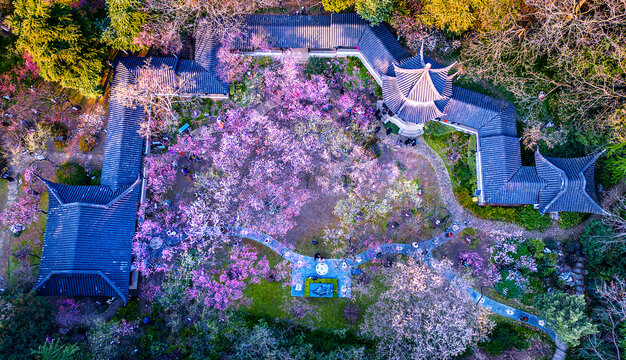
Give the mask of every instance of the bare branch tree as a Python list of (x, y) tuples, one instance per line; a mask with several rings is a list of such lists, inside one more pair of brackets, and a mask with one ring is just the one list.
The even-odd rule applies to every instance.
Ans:
[(144, 0), (143, 11), (150, 14), (142, 34), (138, 40), (146, 45), (154, 45), (170, 52), (178, 52), (182, 47), (180, 33), (192, 30), (199, 24), (207, 31), (211, 31), (219, 40), (227, 35), (238, 34), (243, 26), (243, 16), (251, 13), (260, 8), (272, 7), (277, 5), (277, 0), (148, 0)]
[(140, 132), (144, 135), (154, 132), (167, 131), (178, 124), (178, 116), (174, 106), (177, 102), (190, 101), (193, 99), (188, 97), (183, 97), (187, 82), (186, 77), (180, 77), (175, 75), (172, 68), (165, 65), (158, 67), (152, 65), (151, 62), (148, 62), (139, 69), (133, 81), (117, 86), (112, 92), (112, 99), (120, 101), (127, 107), (135, 108), (140, 107), (149, 113), (148, 119), (142, 122)]
[[(614, 133), (622, 131), (615, 123), (614, 114), (626, 105), (626, 41), (626, 1), (622, 0), (528, 0), (523, 7), (521, 15), (504, 30), (476, 33), (462, 55), (470, 73), (485, 77), (504, 86), (514, 94), (526, 119), (532, 124), (545, 121), (544, 101), (556, 115), (572, 129), (592, 130)], [(524, 135), (529, 138), (537, 134), (531, 130)], [(530, 138), (526, 144), (535, 144)], [(543, 92), (545, 96), (537, 96)]]
[(626, 320), (626, 281), (616, 277), (612, 282), (605, 282), (598, 288), (597, 292), (602, 302), (602, 309), (598, 317), (603, 322), (602, 332), (599, 334), (595, 334), (589, 337), (581, 349), (582, 354), (602, 360), (621, 360), (622, 356), (620, 348), (620, 343), (622, 335), (622, 330)]

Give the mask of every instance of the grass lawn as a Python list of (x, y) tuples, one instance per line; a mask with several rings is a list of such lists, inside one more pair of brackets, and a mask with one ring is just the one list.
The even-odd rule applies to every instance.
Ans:
[[(323, 239), (323, 230), (318, 233), (299, 239), (296, 244), (294, 250), (300, 254), (308, 256), (314, 257), (316, 253), (320, 253), (323, 257), (328, 258), (333, 258), (332, 253), (333, 255), (334, 251), (342, 247), (342, 246), (339, 242), (335, 242), (327, 241)], [(318, 240), (316, 245), (313, 244), (313, 240)]]
[[(24, 245), (30, 245), (32, 255), (30, 259), (31, 265), (38, 266), (42, 252), (42, 247), (45, 228), (46, 227), (47, 215), (42, 212), (39, 216), (38, 220), (33, 223), (29, 228), (17, 237), (9, 235), (10, 247), (11, 252)], [(13, 258), (13, 256), (9, 256), (7, 271), (7, 277), (10, 282), (12, 273), (12, 272), (18, 269), (19, 265), (18, 260)], [(39, 206), (43, 211), (47, 211), (48, 207), (48, 192), (44, 192), (40, 197)]]
[[(381, 277), (372, 276), (371, 290), (368, 296), (357, 296), (353, 298), (299, 298), (308, 303), (317, 307), (317, 318), (314, 322), (316, 328), (327, 329), (356, 329), (359, 324), (351, 324), (346, 320), (343, 312), (346, 305), (353, 303), (361, 310), (362, 315), (384, 289)], [(252, 315), (273, 318), (291, 319), (290, 315), (283, 309), (286, 302), (291, 299), (291, 290), (289, 286), (283, 287), (281, 283), (262, 280), (260, 284), (249, 284), (244, 293), (252, 302), (245, 310)], [(282, 258), (265, 246), (249, 240), (244, 241), (258, 250), (259, 257), (266, 256), (271, 267), (275, 266)], [(299, 323), (310, 323), (310, 319), (294, 320)], [(363, 268), (368, 271), (370, 264), (366, 264)], [(290, 284), (291, 279), (289, 274), (289, 278), (285, 280)], [(360, 286), (353, 283), (353, 287)]]
[[(262, 280), (260, 284), (252, 284), (247, 287), (245, 291), (245, 295), (252, 299), (252, 303), (247, 309), (248, 312), (254, 315), (273, 318), (292, 318), (283, 308), (284, 304), (291, 298), (291, 290), (289, 286), (283, 287), (281, 283)], [(354, 326), (348, 323), (345, 318), (343, 312), (343, 308), (353, 300), (346, 298), (301, 298), (305, 301), (317, 307), (317, 315), (318, 319), (315, 323), (315, 327), (325, 329), (354, 328)], [(297, 322), (305, 322), (303, 318), (302, 320), (294, 320)], [(290, 282), (290, 278), (284, 281)]]
[[(283, 308), (284, 304), (291, 298), (291, 290), (289, 286), (283, 287), (281, 282), (261, 280), (261, 284), (250, 284), (243, 293), (253, 301), (246, 310), (253, 315), (274, 318), (290, 318), (290, 316)], [(343, 315), (343, 307), (351, 301), (350, 299), (338, 298), (306, 298), (305, 300), (318, 307), (318, 312), (320, 319), (317, 323), (317, 327), (326, 329), (341, 328), (349, 327)], [(260, 257), (266, 256), (272, 268), (283, 258), (265, 246), (250, 240), (244, 240), (245, 243), (256, 248)], [(291, 283), (291, 273), (286, 281)]]

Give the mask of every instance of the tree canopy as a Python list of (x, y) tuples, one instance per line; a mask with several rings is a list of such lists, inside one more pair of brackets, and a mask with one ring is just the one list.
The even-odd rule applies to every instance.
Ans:
[(6, 294), (0, 297), (0, 357), (7, 360), (18, 359), (23, 359), (29, 356), (31, 351), (45, 340), (45, 336), (52, 330), (52, 326), (53, 312), (47, 300), (32, 293), (26, 293), (16, 290), (10, 290), (9, 294)]
[(142, 47), (136, 40), (142, 30), (145, 23), (147, 15), (139, 11), (141, 1), (137, 0), (107, 0), (108, 25), (102, 35), (103, 41), (115, 48), (136, 51), (140, 50)]
[(30, 53), (34, 61), (39, 67), (39, 73), (42, 78), (49, 81), (57, 82), (64, 87), (78, 90), (87, 97), (96, 97), (100, 92), (100, 80), (103, 69), (102, 58), (102, 50), (92, 42), (94, 33), (78, 12), (74, 11), (70, 6), (55, 2), (51, 4), (42, 0), (17, 0), (14, 4), (14, 14), (8, 18), (8, 23), (14, 33), (19, 36), (16, 45), (18, 50)]
[(582, 337), (598, 332), (596, 325), (592, 324), (585, 312), (585, 300), (583, 295), (574, 296), (559, 292), (549, 292), (540, 294), (535, 298), (535, 304), (540, 310), (540, 315), (546, 319), (555, 332), (564, 342), (573, 347), (578, 345)]
[(477, 310), (472, 302), (462, 291), (442, 276), (426, 266), (411, 261), (407, 264), (400, 263), (385, 271), (385, 282), (391, 287), (381, 294), (377, 301), (368, 310), (361, 328), (363, 333), (379, 339), (378, 352), (389, 359), (447, 359), (460, 354), (470, 345), (484, 338), (491, 328), (491, 324), (483, 312)]

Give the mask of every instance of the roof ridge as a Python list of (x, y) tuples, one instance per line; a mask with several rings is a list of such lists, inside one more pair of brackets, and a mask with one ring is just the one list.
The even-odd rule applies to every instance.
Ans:
[(122, 192), (106, 204), (98, 204), (82, 202), (81, 201), (65, 202), (63, 198), (59, 194), (57, 190), (57, 186), (90, 189), (104, 189), (114, 194), (118, 191), (109, 185), (69, 185), (52, 182), (42, 178), (38, 175), (36, 175), (46, 186), (57, 200), (61, 206), (77, 205), (89, 207), (101, 207), (108, 208), (130, 192), (140, 183), (140, 176), (132, 184), (122, 185), (129, 187)]
[(126, 305), (128, 299), (117, 285), (103, 272), (99, 270), (53, 270), (40, 282), (32, 290), (37, 291), (41, 287), (54, 275), (68, 274), (70, 275), (79, 274), (94, 275), (98, 275), (102, 277), (123, 300)]
[[(494, 115), (479, 126), (478, 130), (482, 129), (484, 127), (492, 121), (497, 117), (503, 114), (505, 110), (511, 107), (514, 107), (514, 105), (510, 103), (506, 103), (509, 104), (502, 107), (502, 108), (496, 111)], [(487, 109), (488, 111), (490, 110), (488, 109)], [(516, 120), (514, 119), (513, 119), (514, 121)]]
[(545, 213), (547, 209), (559, 199), (565, 192), (569, 183), (565, 171), (561, 169), (551, 162), (543, 154), (542, 155), (538, 149), (536, 152), (548, 165), (550, 167), (555, 170), (561, 179), (561, 186), (559, 192), (554, 196), (552, 200), (547, 203), (540, 212)]

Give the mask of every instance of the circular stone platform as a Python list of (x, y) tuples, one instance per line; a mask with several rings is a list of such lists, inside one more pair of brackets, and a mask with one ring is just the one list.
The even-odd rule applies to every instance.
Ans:
[(317, 274), (322, 276), (326, 274), (328, 271), (328, 265), (324, 263), (318, 263), (316, 266), (316, 270)]

